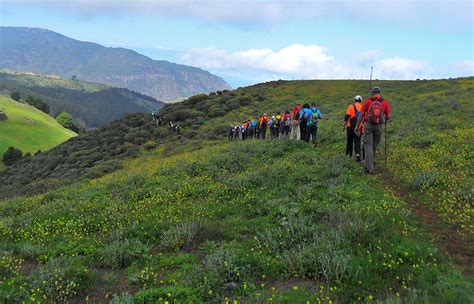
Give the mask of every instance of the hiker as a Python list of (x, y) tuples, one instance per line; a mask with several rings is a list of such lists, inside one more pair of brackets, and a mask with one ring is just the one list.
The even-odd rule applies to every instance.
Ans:
[(286, 110), (285, 113), (282, 118), (282, 133), (285, 137), (289, 137), (291, 132), (292, 126), (292, 121), (291, 117), (290, 112), (289, 110)]
[(260, 135), (262, 140), (265, 140), (266, 138), (266, 132), (269, 119), (268, 118), (266, 113), (261, 116), (259, 121), (260, 123)]
[(255, 137), (256, 139), (260, 139), (260, 122), (258, 116), (257, 118), (254, 122), (255, 125), (254, 126)]
[(357, 161), (361, 161), (361, 137), (355, 133), (355, 127), (357, 123), (358, 118), (359, 118), (362, 106), (362, 96), (358, 95), (354, 97), (354, 101), (347, 109), (342, 126), (346, 129), (347, 133), (346, 155), (352, 157), (353, 150), (355, 150), (355, 156)]
[(169, 121), (169, 128), (170, 130), (174, 130), (175, 129), (174, 124), (172, 121)]
[(303, 105), (303, 111), (301, 116), (306, 119), (306, 123), (304, 140), (309, 143), (311, 137), (313, 145), (314, 144), (316, 144), (317, 134), (318, 125), (319, 121), (322, 117), (321, 113), (317, 107), (316, 103), (313, 103), (310, 109), (308, 104)]
[(175, 130), (177, 135), (179, 135), (181, 130), (181, 127), (179, 123), (177, 125), (176, 123)]
[(305, 111), (308, 111), (310, 107), (309, 104), (305, 103), (300, 111), (300, 115), (299, 113), (300, 119), (300, 123), (299, 121), (300, 127), (300, 139), (302, 140), (306, 140), (306, 130), (308, 117), (304, 115)]
[(273, 114), (273, 116), (271, 116), (270, 121), (269, 119), (268, 125), (270, 129), (270, 137), (272, 140), (275, 139), (276, 134), (275, 136), (276, 131), (275, 130), (276, 126), (275, 125), (276, 118)]
[(295, 107), (293, 107), (291, 115), (291, 132), (290, 139), (294, 139), (299, 140), (300, 138), (300, 116), (301, 106), (298, 102)]
[(156, 117), (157, 113), (156, 110), (153, 110), (151, 113), (151, 115), (153, 122), (156, 122)]
[(250, 121), (252, 120), (248, 120), (247, 122), (248, 126), (247, 124), (248, 128), (248, 136), (251, 140), (254, 136), (254, 132), (253, 123)]
[(244, 121), (242, 125), (242, 140), (245, 140), (248, 136), (248, 122), (246, 121)]
[(278, 113), (273, 117), (275, 117), (274, 124), (274, 137), (277, 138), (279, 137), (281, 125), (282, 120), (282, 116), (281, 116), (280, 112), (276, 112)]
[(229, 141), (232, 141), (235, 137), (235, 126), (231, 125), (228, 133), (228, 137)]
[(156, 122), (158, 126), (161, 126), (162, 124), (162, 120), (161, 116), (157, 115), (156, 118)]
[(383, 132), (383, 126), (391, 117), (391, 110), (388, 102), (381, 97), (381, 92), (379, 87), (373, 87), (371, 91), (372, 97), (365, 101), (362, 106), (360, 115), (355, 129), (356, 133), (360, 136), (361, 132), (361, 125), (364, 121), (364, 134), (365, 166), (365, 172), (371, 174), (375, 173), (374, 163), (375, 153)]

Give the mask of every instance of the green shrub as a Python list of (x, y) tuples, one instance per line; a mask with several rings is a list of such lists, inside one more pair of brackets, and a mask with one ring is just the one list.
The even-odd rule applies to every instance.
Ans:
[(195, 238), (200, 228), (199, 224), (195, 222), (185, 223), (175, 226), (164, 232), (160, 240), (160, 246), (165, 249), (169, 250), (173, 250), (177, 251), (183, 248), (191, 245)]
[(131, 264), (135, 260), (139, 258), (148, 252), (150, 248), (137, 239), (119, 239), (113, 241), (101, 250), (101, 264), (117, 269), (123, 268)]
[(13, 147), (9, 147), (5, 153), (3, 155), (3, 161), (5, 165), (10, 166), (21, 160), (23, 156), (22, 151)]
[(16, 101), (20, 101), (21, 96), (19, 95), (21, 94), (16, 91), (14, 91), (10, 94), (10, 98)]
[(47, 114), (49, 114), (50, 110), (49, 105), (40, 98), (38, 97), (34, 97), (30, 95), (28, 95), (25, 100), (25, 102), (29, 104)]
[(49, 261), (44, 265), (35, 270), (30, 279), (29, 285), (34, 290), (38, 289), (43, 294), (53, 301), (66, 302), (68, 298), (79, 295), (84, 290), (92, 283), (92, 277), (91, 273), (79, 258), (67, 257), (60, 257)]

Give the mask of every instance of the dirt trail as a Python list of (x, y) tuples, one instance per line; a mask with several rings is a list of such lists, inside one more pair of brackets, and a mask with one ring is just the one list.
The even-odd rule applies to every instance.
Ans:
[(464, 274), (471, 276), (474, 276), (474, 255), (473, 244), (468, 240), (462, 238), (454, 228), (444, 224), (437, 214), (432, 211), (425, 205), (412, 196), (410, 190), (396, 182), (392, 177), (387, 174), (379, 175), (388, 190), (408, 203), (412, 211), (423, 223), (425, 225), (438, 246), (448, 255), (452, 258), (453, 262), (461, 268)]

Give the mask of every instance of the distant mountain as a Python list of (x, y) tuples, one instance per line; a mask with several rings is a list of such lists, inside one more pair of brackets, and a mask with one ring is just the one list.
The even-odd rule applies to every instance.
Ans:
[(105, 47), (95, 43), (79, 41), (45, 29), (20, 27), (0, 27), (0, 67), (19, 71), (58, 75), (64, 78), (70, 78), (74, 76), (80, 79), (92, 81), (130, 89), (164, 101), (173, 100), (197, 94), (231, 88), (224, 80), (201, 69), (184, 65), (180, 65), (161, 60), (154, 60), (129, 49)]
[(0, 70), (0, 91), (5, 90), (11, 92), (16, 91), (20, 93), (23, 100), (28, 95), (42, 98), (50, 107), (52, 116), (54, 116), (63, 111), (69, 112), (75, 119), (83, 123), (86, 127), (93, 128), (100, 127), (116, 119), (122, 118), (125, 113), (148, 112), (152, 110), (161, 108), (164, 104), (160, 101), (148, 96), (122, 88), (116, 88), (106, 85), (83, 81), (75, 80), (66, 80), (56, 77), (19, 73), (6, 70)]

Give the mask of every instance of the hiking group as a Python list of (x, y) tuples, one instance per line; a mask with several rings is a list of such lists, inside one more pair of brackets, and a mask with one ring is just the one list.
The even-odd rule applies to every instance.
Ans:
[[(362, 97), (358, 95), (354, 97), (354, 102), (348, 107), (343, 120), (343, 127), (347, 131), (346, 155), (352, 157), (354, 151), (356, 161), (364, 161), (364, 166), (365, 172), (371, 174), (375, 172), (375, 154), (383, 133), (386, 122), (390, 119), (391, 113), (389, 103), (385, 99), (381, 97), (381, 92), (379, 87), (373, 87), (371, 90), (371, 97), (367, 99), (362, 103)], [(314, 102), (311, 106), (308, 104), (297, 104), (291, 109), (268, 116), (266, 113), (254, 120), (246, 120), (240, 125), (231, 125), (228, 134), (228, 139), (233, 140), (260, 139), (265, 140), (268, 132), (271, 139), (276, 139), (282, 137), (298, 140), (302, 140), (316, 144), (319, 120), (322, 119), (322, 114)]]
[(271, 139), (276, 139), (282, 137), (309, 142), (311, 140), (313, 144), (316, 144), (318, 124), (320, 119), (322, 119), (322, 114), (314, 102), (312, 105), (306, 104), (302, 106), (298, 104), (290, 110), (286, 110), (269, 116), (266, 113), (254, 120), (246, 120), (240, 125), (231, 125), (229, 131), (228, 136), (229, 140), (234, 140), (259, 139), (266, 140), (268, 132)]

